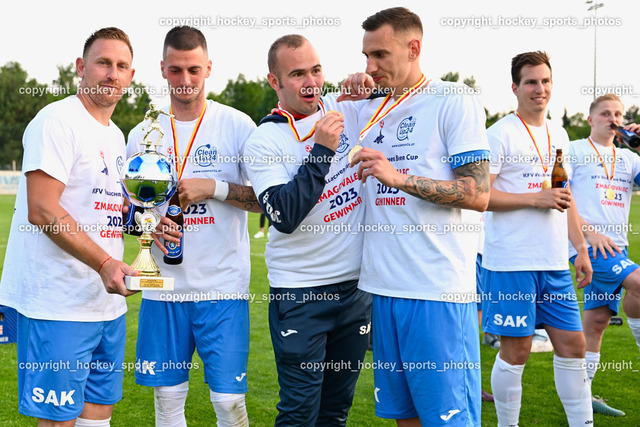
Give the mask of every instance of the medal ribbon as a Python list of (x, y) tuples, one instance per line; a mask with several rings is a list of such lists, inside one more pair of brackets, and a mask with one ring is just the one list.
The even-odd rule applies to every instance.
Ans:
[(381, 113), (384, 108), (389, 102), (391, 98), (391, 93), (387, 94), (384, 100), (375, 112), (364, 128), (360, 131), (359, 142), (365, 138), (373, 126), (389, 114), (402, 103), (409, 99), (420, 86), (425, 82), (426, 78), (424, 74), (423, 74), (417, 83), (406, 92), (383, 113)]
[(611, 182), (614, 176), (615, 168), (615, 157), (616, 159), (615, 145), (611, 148), (613, 148), (613, 158), (611, 168), (612, 170), (610, 178), (608, 172), (608, 171), (603, 158), (593, 143), (590, 138), (587, 138), (589, 142), (595, 151), (598, 156), (598, 158), (602, 165), (604, 169), (607, 178), (609, 182), (609, 187), (611, 187)]
[[(281, 108), (278, 102), (278, 108), (273, 113), (283, 116), (287, 119), (289, 126), (298, 142), (303, 142), (307, 140), (312, 137), (315, 133), (315, 124), (309, 133), (305, 137), (301, 138), (296, 126), (294, 117), (287, 111)], [(319, 100), (319, 105), (322, 113), (321, 116), (322, 117), (326, 114), (324, 105), (322, 99)]]
[[(170, 121), (174, 144), (174, 153), (176, 164), (176, 170), (178, 175), (178, 179), (181, 180), (184, 170), (189, 154), (191, 150), (197, 134), (199, 130), (205, 114), (206, 110), (206, 101), (204, 107), (197, 121), (191, 136), (189, 142), (186, 147), (184, 156), (182, 157), (182, 161), (180, 161), (179, 152), (178, 139), (175, 124), (174, 118), (175, 117), (171, 116)], [(170, 114), (172, 114), (172, 109), (170, 106)]]
[(544, 164), (543, 159), (538, 146), (534, 137), (528, 125), (516, 111), (516, 114), (523, 124), (524, 125), (532, 140), (539, 156), (543, 170), (544, 170), (545, 174), (547, 173), (550, 159), (551, 155), (551, 149), (550, 136), (548, 126), (545, 121), (546, 130), (548, 139), (548, 161), (546, 165)]

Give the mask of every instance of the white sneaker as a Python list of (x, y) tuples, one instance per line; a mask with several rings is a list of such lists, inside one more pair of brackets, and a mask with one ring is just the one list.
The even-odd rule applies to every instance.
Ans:
[(253, 236), (255, 239), (259, 239), (264, 237), (264, 233), (263, 231), (259, 231)]
[(545, 329), (536, 329), (532, 339), (531, 353), (548, 352), (553, 352), (553, 346), (549, 337)]

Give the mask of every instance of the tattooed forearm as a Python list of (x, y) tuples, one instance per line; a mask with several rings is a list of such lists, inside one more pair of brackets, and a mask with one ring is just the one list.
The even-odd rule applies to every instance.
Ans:
[(402, 190), (414, 196), (436, 204), (462, 207), (465, 200), (466, 194), (471, 188), (470, 182), (465, 178), (452, 181), (441, 181), (412, 175), (407, 177), (404, 188)]
[(246, 211), (261, 213), (262, 210), (258, 202), (254, 191), (251, 186), (245, 186), (229, 183), (229, 192), (226, 201), (233, 206)]
[(455, 174), (459, 177), (471, 177), (475, 184), (475, 188), (474, 188), (476, 195), (479, 195), (490, 192), (489, 160), (484, 160), (466, 164), (459, 167), (454, 170)]
[(412, 175), (408, 176), (403, 185), (400, 189), (414, 196), (430, 202), (436, 204), (469, 209), (485, 210), (488, 202), (489, 187), (489, 164), (487, 160), (463, 165), (454, 170), (459, 179), (449, 181), (437, 180)]

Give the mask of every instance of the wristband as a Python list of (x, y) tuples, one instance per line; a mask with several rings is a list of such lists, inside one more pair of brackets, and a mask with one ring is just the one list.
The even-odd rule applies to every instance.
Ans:
[(111, 259), (112, 259), (112, 256), (109, 256), (108, 258), (104, 260), (97, 271), (99, 275), (101, 269), (106, 262)]
[(215, 190), (213, 196), (213, 198), (218, 199), (216, 200), (224, 201), (227, 199), (229, 191), (229, 184), (223, 181), (219, 180), (215, 180), (216, 185), (215, 186)]

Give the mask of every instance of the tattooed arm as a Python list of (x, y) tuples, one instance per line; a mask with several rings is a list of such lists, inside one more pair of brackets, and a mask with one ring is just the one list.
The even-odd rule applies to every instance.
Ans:
[(70, 214), (60, 205), (59, 200), (65, 188), (64, 184), (41, 170), (37, 170), (26, 173), (27, 190), (28, 218), (29, 222), (40, 227), (43, 233), (62, 249), (80, 261), (99, 272), (107, 293), (117, 293), (126, 296), (136, 293), (127, 290), (124, 283), (124, 275), (137, 275), (137, 273), (126, 264), (113, 258), (89, 237)]
[[(216, 180), (212, 179), (197, 178), (181, 179), (178, 185), (181, 205), (185, 207), (191, 204), (205, 199), (210, 197), (214, 194), (216, 186)], [(261, 213), (262, 211), (252, 187), (229, 183), (229, 191), (225, 202), (237, 208), (251, 212)]]
[(459, 179), (446, 181), (433, 179), (411, 175), (407, 176), (403, 184), (397, 188), (421, 199), (437, 204), (481, 211), (485, 211), (489, 201), (489, 160), (483, 160), (465, 164), (453, 170)]
[(263, 212), (257, 200), (254, 190), (252, 186), (246, 186), (229, 183), (229, 192), (226, 201), (229, 204), (237, 208), (251, 212), (259, 213)]
[(368, 176), (375, 176), (382, 184), (399, 189), (418, 198), (437, 204), (480, 211), (486, 210), (489, 202), (489, 162), (485, 160), (465, 164), (453, 170), (458, 178), (454, 180), (436, 180), (419, 176), (402, 174), (395, 169), (381, 152), (368, 148), (364, 148), (354, 156), (352, 164), (360, 163), (358, 175), (364, 182)]

